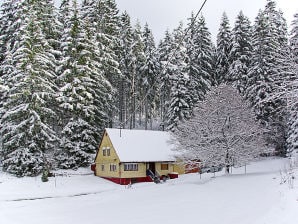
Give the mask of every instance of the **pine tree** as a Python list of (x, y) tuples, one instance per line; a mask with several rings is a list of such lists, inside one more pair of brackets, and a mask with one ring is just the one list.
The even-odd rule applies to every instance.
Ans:
[(58, 20), (57, 10), (56, 9), (54, 4), (54, 0), (34, 0), (36, 1), (34, 10), (37, 12), (37, 19), (40, 20), (41, 26), (41, 28), (45, 36), (45, 37), (54, 50), (53, 53), (57, 59), (59, 56), (59, 52), (57, 51), (59, 48), (59, 42), (62, 26), (61, 28), (61, 24)]
[(173, 47), (173, 38), (170, 32), (168, 30), (165, 33), (165, 35), (164, 39), (160, 41), (158, 48), (159, 61), (160, 65), (160, 71), (158, 79), (159, 87), (160, 104), (159, 109), (160, 107), (160, 113), (162, 124), (161, 123), (162, 129), (164, 129), (166, 118), (166, 113), (168, 109), (170, 100), (171, 86), (171, 77), (174, 73), (174, 69), (175, 67), (171, 59), (174, 52)]
[(142, 31), (142, 29), (139, 23), (138, 21), (134, 29), (133, 36), (133, 43), (134, 41), (133, 50), (133, 66), (134, 64), (133, 72), (132, 77), (133, 75), (131, 91), (132, 92), (131, 101), (131, 111), (130, 128), (136, 128), (136, 118), (138, 114), (138, 125), (141, 126), (142, 124), (142, 114), (143, 108), (141, 107), (144, 96), (141, 95), (143, 91), (141, 87), (142, 79), (146, 62), (145, 47), (143, 40)]
[(252, 63), (248, 73), (249, 80), (248, 81), (248, 87), (246, 93), (246, 95), (251, 101), (254, 106), (257, 117), (267, 122), (272, 110), (273, 112), (272, 104), (266, 105), (263, 100), (267, 97), (272, 90), (272, 81), (271, 77), (273, 72), (272, 69), (275, 65), (274, 56), (275, 49), (278, 45), (276, 41), (272, 36), (268, 19), (264, 13), (265, 12), (260, 11), (256, 19), (253, 29), (252, 45), (253, 45)]
[[(101, 70), (104, 76), (108, 81), (110, 83), (108, 88), (111, 97), (107, 97), (104, 103), (105, 107), (101, 110), (108, 114), (109, 120), (108, 126), (112, 127), (114, 118), (116, 115), (118, 109), (116, 97), (116, 90), (118, 83), (121, 78), (121, 72), (119, 66), (119, 50), (120, 46), (119, 33), (119, 22), (120, 18), (119, 18), (117, 6), (114, 0), (84, 0), (82, 6), (82, 16), (85, 23), (88, 27), (90, 34), (94, 39), (95, 44), (99, 52), (97, 60), (101, 65)], [(100, 101), (99, 104), (98, 106), (101, 106)]]
[(230, 56), (231, 60), (231, 64), (229, 70), (229, 81), (234, 83), (234, 84), (241, 93), (243, 93), (247, 86), (247, 79), (248, 79), (247, 75), (250, 64), (251, 57), (252, 51), (251, 37), (252, 33), (250, 22), (248, 17), (244, 16), (242, 10), (237, 17), (235, 22), (235, 26), (232, 32), (232, 39)]
[(31, 176), (39, 174), (45, 165), (50, 161), (55, 142), (57, 139), (56, 133), (52, 130), (51, 122), (56, 113), (49, 106), (55, 96), (56, 88), (53, 82), (55, 79), (54, 66), (55, 68), (55, 59), (51, 51), (51, 47), (46, 40), (37, 17), (37, 12), (34, 10), (35, 2), (27, 1), (22, 1), (15, 15), (19, 18), (17, 29), (14, 34), (15, 38), (12, 43), (7, 44), (13, 48), (7, 48), (6, 55), (3, 64), (6, 72), (3, 76), (5, 82), (10, 84), (10, 88), (8, 97), (4, 104), (4, 113), (1, 120), (1, 132), (3, 144), (3, 155), (2, 162), (4, 170), (19, 176), (29, 175)]
[(289, 65), (289, 69), (293, 75), (293, 77), (287, 81), (286, 86), (286, 91), (285, 95), (288, 102), (289, 114), (289, 124), (288, 122), (289, 128), (288, 137), (287, 142), (288, 152), (291, 152), (298, 148), (298, 107), (297, 101), (298, 91), (298, 76), (297, 78), (298, 70), (298, 13), (294, 14), (294, 19), (292, 23), (291, 38), (290, 37), (291, 60), (286, 60), (291, 62), (291, 65)]
[(219, 32), (217, 36), (217, 40), (216, 55), (217, 59), (216, 66), (216, 79), (214, 82), (218, 84), (225, 82), (230, 80), (230, 77), (228, 77), (228, 72), (230, 65), (231, 61), (230, 57), (231, 45), (231, 40), (232, 40), (231, 36), (231, 32), (228, 18), (226, 14), (227, 13), (223, 13), (223, 17), (222, 15), (219, 31)]
[(119, 118), (120, 126), (125, 127), (127, 120), (131, 115), (133, 105), (131, 105), (132, 93), (131, 91), (136, 67), (135, 65), (136, 61), (134, 60), (133, 49), (134, 44), (133, 41), (133, 30), (131, 24), (130, 17), (125, 11), (120, 18), (120, 49), (119, 53), (120, 59), (120, 68), (122, 75), (118, 83), (118, 98)]
[(193, 97), (194, 103), (199, 101), (203, 99), (205, 94), (209, 89), (211, 85), (212, 73), (212, 49), (211, 35), (206, 26), (205, 20), (203, 16), (199, 18), (198, 22), (193, 21), (194, 19), (193, 14), (191, 18), (191, 22), (189, 25), (190, 29), (187, 38), (187, 49), (188, 61), (187, 63), (190, 80), (190, 84)]
[(281, 13), (276, 10), (276, 5), (274, 1), (268, 0), (264, 12), (260, 11), (254, 26), (253, 37), (252, 41), (253, 45), (252, 65), (247, 76), (249, 77), (248, 84), (247, 95), (251, 100), (255, 109), (257, 116), (268, 129), (268, 142), (274, 145), (278, 153), (285, 155), (286, 150), (285, 146), (286, 140), (287, 127), (286, 122), (287, 116), (285, 108), (286, 104), (285, 100), (278, 98), (272, 99), (272, 97), (280, 88), (280, 83), (283, 83), (287, 76), (280, 68), (285, 66), (281, 64), (284, 62), (282, 55), (286, 55), (287, 44), (286, 27), (285, 21)]
[[(98, 134), (94, 122), (96, 118), (96, 109), (95, 103), (96, 89), (100, 84), (102, 80), (93, 78), (100, 75), (97, 65), (93, 63), (94, 47), (91, 43), (93, 39), (89, 39), (84, 29), (84, 23), (80, 16), (76, 1), (65, 0), (62, 3), (60, 10), (64, 23), (64, 31), (61, 40), (61, 48), (63, 60), (59, 70), (58, 85), (59, 83), (59, 94), (58, 101), (61, 112), (60, 113), (61, 118), (60, 122), (62, 127), (61, 134), (61, 139), (60, 152), (57, 153), (58, 166), (61, 168), (75, 168), (89, 165), (96, 150), (97, 142), (95, 138)], [(97, 80), (99, 85), (96, 85)]]
[(173, 69), (173, 73), (170, 78), (171, 86), (170, 98), (169, 105), (166, 116), (167, 118), (167, 130), (175, 131), (180, 121), (190, 118), (192, 112), (193, 104), (193, 99), (189, 90), (190, 88), (190, 81), (189, 76), (187, 72), (187, 63), (186, 65), (187, 57), (185, 43), (184, 41), (181, 41), (183, 36), (183, 27), (181, 23), (178, 28), (174, 30), (173, 36), (174, 40), (172, 49), (175, 53), (171, 62), (174, 66)]
[[(2, 4), (1, 5), (1, 9), (0, 16), (1, 14), (0, 29), (0, 64), (2, 64), (5, 57), (5, 52), (13, 47), (15, 41), (15, 37), (14, 33), (17, 29), (19, 22), (17, 17), (15, 16), (17, 11), (20, 6), (20, 1), (16, 0), (3, 0)], [(0, 74), (4, 74), (2, 70)]]
[(155, 44), (152, 32), (149, 28), (147, 23), (144, 28), (143, 35), (144, 51), (146, 59), (141, 75), (142, 75), (141, 79), (140, 88), (142, 98), (144, 98), (144, 102), (145, 130), (149, 129), (148, 128), (148, 123), (150, 119), (151, 125), (151, 130), (152, 128), (153, 111), (156, 106), (157, 96), (156, 97), (157, 89), (156, 77), (159, 71), (159, 63), (157, 59), (157, 56)]

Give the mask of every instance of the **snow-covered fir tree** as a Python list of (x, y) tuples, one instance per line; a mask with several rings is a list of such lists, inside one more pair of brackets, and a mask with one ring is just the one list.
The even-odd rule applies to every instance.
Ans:
[(258, 157), (261, 152), (264, 142), (262, 138), (262, 131), (255, 118), (254, 113), (247, 102), (242, 98), (236, 88), (222, 84), (217, 87), (213, 87), (206, 95), (205, 100), (199, 102), (197, 107), (194, 108), (194, 116), (190, 119), (180, 123), (177, 130), (174, 133), (177, 150), (181, 152), (182, 157), (186, 164), (192, 165), (194, 163), (199, 163), (200, 166), (224, 166), (227, 173), (231, 167), (244, 165)]
[(159, 66), (160, 66), (158, 61), (156, 49), (153, 35), (151, 30), (149, 28), (147, 23), (144, 28), (143, 35), (144, 51), (146, 59), (144, 66), (142, 69), (141, 77), (140, 88), (141, 93), (140, 94), (143, 99), (144, 109), (144, 115), (145, 119), (144, 122), (145, 130), (149, 129), (148, 128), (148, 124), (150, 121), (150, 129), (152, 129), (152, 122), (154, 115), (154, 110), (156, 110), (157, 92), (157, 83), (156, 81), (159, 70)]
[(159, 94), (160, 98), (159, 100), (160, 104), (159, 109), (160, 107), (160, 115), (162, 123), (161, 124), (163, 130), (165, 126), (166, 112), (168, 108), (170, 100), (171, 84), (171, 76), (173, 75), (174, 71), (174, 67), (175, 67), (171, 60), (170, 60), (173, 54), (174, 53), (172, 49), (173, 43), (173, 39), (171, 33), (167, 30), (165, 33), (165, 37), (161, 40), (158, 46), (158, 54), (160, 66), (160, 72), (158, 77), (159, 89), (160, 93)]
[(183, 39), (184, 31), (182, 23), (180, 23), (179, 27), (173, 31), (173, 40), (172, 51), (173, 57), (171, 58), (171, 62), (173, 65), (173, 72), (170, 78), (171, 87), (170, 94), (170, 98), (168, 103), (168, 107), (166, 117), (166, 126), (168, 130), (175, 131), (178, 125), (178, 123), (186, 119), (189, 119), (191, 115), (194, 102), (193, 97), (190, 90), (190, 80), (187, 69), (187, 57), (186, 44)]
[(52, 162), (51, 160), (54, 146), (58, 137), (53, 129), (52, 124), (55, 114), (51, 107), (51, 103), (55, 97), (56, 87), (54, 83), (55, 77), (54, 69), (55, 67), (55, 58), (51, 51), (52, 49), (45, 37), (42, 31), (35, 7), (36, 2), (25, 0), (20, 3), (19, 7), (14, 16), (18, 17), (17, 23), (13, 41), (7, 45), (6, 53), (3, 64), (5, 74), (3, 74), (4, 83), (9, 83), (9, 88), (8, 96), (4, 103), (4, 113), (1, 120), (1, 130), (3, 149), (2, 165), (5, 170), (18, 176), (28, 175), (33, 176), (39, 174), (45, 166)]
[(276, 10), (276, 6), (274, 1), (268, 0), (264, 11), (260, 11), (256, 19), (253, 29), (252, 43), (253, 47), (252, 62), (248, 74), (248, 86), (246, 94), (253, 104), (257, 116), (268, 129), (268, 139), (269, 143), (273, 144), (278, 152), (285, 155), (285, 147), (287, 127), (286, 123), (285, 106), (285, 101), (277, 97), (274, 101), (271, 96), (279, 87), (279, 83), (283, 82), (286, 77), (283, 71), (280, 75), (279, 65), (281, 62), (279, 59), (281, 54), (287, 46), (286, 27), (281, 13)]
[(288, 103), (289, 117), (289, 129), (287, 143), (288, 151), (291, 152), (298, 148), (298, 103), (297, 105), (298, 99), (298, 76), (297, 78), (298, 70), (298, 13), (294, 14), (294, 19), (292, 23), (292, 27), (290, 35), (291, 35), (290, 40), (291, 60), (287, 60), (292, 63), (289, 69), (293, 75), (293, 78), (288, 80), (284, 89), (282, 90), (286, 90), (285, 95)]
[(95, 104), (98, 92), (96, 88), (100, 88), (100, 85), (106, 80), (94, 79), (102, 76), (95, 61), (96, 48), (93, 44), (93, 39), (88, 38), (76, 1), (64, 0), (60, 8), (61, 18), (63, 18), (63, 32), (61, 40), (61, 46), (62, 58), (57, 81), (59, 88), (59, 97), (57, 98), (60, 110), (60, 118), (59, 122), (61, 126), (61, 136), (60, 149), (57, 153), (58, 166), (61, 168), (76, 168), (82, 166), (87, 166), (91, 161), (96, 150), (98, 130), (96, 127), (102, 124), (95, 124), (97, 113), (102, 113), (102, 111), (97, 112), (97, 108)]
[(3, 0), (1, 5), (1, 9), (0, 16), (1, 14), (0, 29), (0, 63), (2, 63), (5, 57), (5, 54), (6, 50), (10, 50), (10, 49), (14, 44), (15, 37), (14, 33), (17, 29), (19, 22), (15, 15), (16, 15), (17, 11), (20, 6), (22, 1), (16, 0)]
[(119, 121), (121, 126), (125, 127), (127, 119), (131, 116), (130, 112), (133, 105), (131, 105), (132, 91), (131, 93), (132, 88), (132, 84), (134, 84), (135, 71), (136, 65), (135, 67), (136, 60), (135, 62), (133, 51), (134, 53), (134, 48), (133, 29), (131, 25), (130, 16), (125, 12), (121, 15), (120, 22), (120, 49), (119, 53), (120, 59), (120, 70), (122, 74), (121, 78), (118, 81), (118, 99), (119, 117)]
[(94, 37), (94, 40), (99, 52), (97, 61), (101, 63), (101, 70), (105, 78), (109, 81), (111, 89), (109, 91), (112, 97), (107, 97), (104, 103), (105, 107), (100, 109), (108, 114), (109, 120), (108, 126), (112, 127), (114, 118), (116, 115), (118, 109), (118, 103), (115, 96), (116, 92), (116, 88), (121, 77), (121, 72), (119, 68), (119, 50), (120, 46), (119, 33), (119, 19), (118, 10), (116, 4), (114, 0), (84, 0), (82, 6), (82, 16), (85, 23), (88, 27), (90, 36)]
[(198, 21), (194, 21), (194, 16), (190, 17), (189, 31), (186, 39), (187, 45), (186, 43), (188, 59), (187, 63), (188, 71), (190, 79), (190, 91), (193, 91), (192, 96), (193, 94), (194, 103), (198, 101), (203, 99), (205, 94), (209, 89), (211, 85), (211, 80), (213, 76), (212, 57), (212, 49), (211, 35), (206, 26), (205, 20), (203, 16), (199, 17)]
[(228, 76), (230, 82), (234, 83), (234, 84), (241, 93), (243, 93), (247, 86), (247, 79), (248, 79), (247, 75), (250, 64), (251, 57), (252, 51), (252, 45), (251, 40), (252, 30), (250, 22), (248, 18), (244, 15), (242, 10), (237, 17), (235, 23), (235, 25), (232, 31), (232, 35), (231, 50), (230, 54), (231, 64), (229, 68), (229, 72)]
[(230, 27), (229, 20), (225, 12), (224, 12), (222, 16), (218, 34), (217, 35), (216, 57), (216, 73), (214, 83), (215, 83), (219, 84), (224, 82), (229, 81), (228, 73), (231, 61), (230, 57), (231, 45), (231, 40), (232, 40)]
[(140, 89), (142, 81), (142, 74), (143, 74), (146, 62), (145, 47), (143, 40), (142, 32), (142, 28), (139, 22), (137, 22), (134, 29), (133, 34), (133, 53), (134, 57), (133, 58), (134, 62), (133, 63), (134, 66), (133, 71), (133, 76), (131, 90), (132, 94), (131, 99), (131, 107), (130, 124), (130, 128), (136, 128), (136, 124), (137, 116), (138, 114), (138, 125), (141, 126), (143, 118), (142, 117), (142, 109), (144, 109), (140, 106), (142, 105), (141, 101), (143, 96), (140, 94), (143, 92), (142, 89)]

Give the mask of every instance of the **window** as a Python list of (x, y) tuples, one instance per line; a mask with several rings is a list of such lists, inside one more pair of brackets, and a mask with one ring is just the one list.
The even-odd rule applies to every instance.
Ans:
[(114, 171), (113, 172), (117, 171), (117, 166), (114, 164), (110, 164), (110, 171)]
[(161, 170), (168, 170), (169, 168), (168, 164), (161, 164)]
[(124, 171), (138, 171), (138, 164), (136, 163), (125, 163), (124, 166)]
[(110, 156), (110, 148), (108, 147), (103, 147), (103, 156)]
[(104, 171), (104, 165), (101, 165), (101, 171)]

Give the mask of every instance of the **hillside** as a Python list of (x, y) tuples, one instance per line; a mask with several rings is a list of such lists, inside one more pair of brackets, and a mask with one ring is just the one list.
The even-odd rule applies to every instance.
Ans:
[[(215, 177), (211, 174), (202, 174), (201, 179), (199, 174), (190, 174), (181, 176), (177, 179), (160, 184), (148, 183), (137, 184), (129, 188), (117, 185), (92, 175), (89, 170), (80, 170), (66, 173), (60, 172), (60, 176), (52, 177), (48, 183), (41, 182), (40, 177), (32, 178), (16, 178), (0, 172), (0, 223), (11, 224), (65, 224), (70, 223), (74, 224), (89, 223), (140, 223), (144, 224), (159, 223), (182, 223), (229, 224), (235, 223), (240, 224), (293, 224), (298, 222), (298, 181), (294, 182), (292, 190), (287, 183), (280, 185), (281, 179), (280, 171), (289, 165), (289, 159), (268, 159), (251, 164), (247, 168), (247, 174), (244, 174), (244, 168), (233, 169), (233, 174), (216, 173)], [(298, 173), (296, 168), (295, 172), (296, 178)]]

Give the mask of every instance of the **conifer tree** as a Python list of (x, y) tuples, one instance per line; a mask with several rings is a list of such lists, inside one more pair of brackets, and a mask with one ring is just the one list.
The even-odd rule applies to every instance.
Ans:
[[(0, 63), (2, 64), (3, 61), (5, 57), (5, 54), (6, 50), (10, 50), (10, 48), (14, 45), (15, 37), (14, 33), (17, 28), (19, 22), (15, 15), (17, 11), (20, 6), (20, 2), (17, 0), (3, 0), (2, 4), (1, 5), (1, 9), (0, 16), (1, 14), (0, 29)], [(3, 73), (3, 71), (0, 72)]]
[(228, 81), (229, 81), (228, 72), (230, 65), (231, 61), (230, 57), (231, 45), (231, 39), (232, 41), (230, 26), (228, 18), (225, 12), (224, 12), (222, 16), (218, 35), (217, 36), (216, 57), (216, 79), (214, 82), (218, 84)]
[(190, 118), (192, 112), (193, 104), (193, 99), (189, 90), (190, 88), (190, 81), (189, 76), (187, 73), (187, 63), (186, 65), (187, 57), (185, 43), (184, 41), (181, 41), (183, 36), (183, 27), (181, 23), (178, 28), (174, 30), (173, 36), (174, 40), (172, 49), (175, 53), (171, 62), (174, 66), (173, 67), (173, 73), (170, 78), (171, 86), (170, 98), (169, 105), (166, 116), (167, 118), (167, 130), (175, 131), (180, 121)]
[(144, 51), (146, 59), (141, 75), (142, 75), (141, 80), (141, 95), (144, 99), (144, 102), (145, 130), (148, 129), (148, 123), (150, 119), (151, 125), (152, 130), (152, 122), (154, 109), (156, 106), (157, 96), (157, 88), (156, 77), (158, 73), (159, 69), (159, 63), (157, 59), (157, 56), (155, 44), (152, 32), (149, 28), (147, 23), (144, 28), (143, 35)]
[(133, 43), (134, 41), (133, 50), (133, 56), (134, 54), (133, 61), (133, 66), (134, 64), (133, 73), (134, 71), (133, 76), (131, 90), (132, 94), (131, 99), (131, 111), (130, 128), (136, 128), (136, 121), (138, 115), (138, 125), (141, 126), (142, 124), (142, 116), (143, 108), (141, 107), (142, 103), (143, 97), (145, 97), (140, 94), (143, 92), (141, 82), (142, 84), (142, 77), (143, 75), (146, 62), (145, 47), (143, 40), (142, 31), (141, 25), (140, 25), (138, 21), (133, 32)]
[(247, 79), (248, 79), (247, 75), (250, 64), (251, 57), (252, 51), (251, 37), (252, 33), (252, 29), (248, 17), (244, 16), (242, 10), (237, 17), (235, 22), (235, 26), (232, 32), (232, 40), (230, 56), (231, 60), (231, 64), (229, 70), (229, 81), (234, 83), (237, 88), (239, 92), (243, 93), (247, 86)]
[(165, 36), (164, 39), (160, 41), (158, 48), (158, 52), (160, 67), (160, 71), (158, 79), (160, 93), (159, 94), (160, 98), (159, 103), (160, 101), (160, 115), (162, 123), (162, 127), (164, 128), (166, 119), (166, 112), (168, 109), (170, 100), (171, 84), (171, 76), (173, 75), (174, 71), (174, 65), (170, 59), (172, 58), (174, 52), (173, 47), (173, 38), (170, 32), (168, 30), (165, 32)]
[(287, 142), (288, 152), (292, 152), (294, 150), (298, 148), (298, 106), (297, 102), (298, 90), (298, 76), (297, 78), (298, 70), (298, 13), (296, 13), (293, 20), (292, 25), (290, 42), (291, 58), (287, 58), (292, 64), (287, 66), (291, 67), (289, 69), (293, 75), (292, 78), (287, 81), (284, 89), (283, 87), (283, 91), (286, 90), (285, 96), (286, 96), (289, 113), (289, 123), (288, 121), (289, 129)]
[[(64, 23), (64, 31), (61, 38), (62, 64), (60, 65), (58, 81), (59, 87), (59, 96), (57, 99), (59, 103), (61, 120), (60, 123), (62, 127), (61, 134), (60, 152), (57, 153), (58, 166), (61, 168), (75, 168), (89, 165), (95, 152), (97, 144), (96, 136), (98, 131), (95, 127), (96, 111), (98, 109), (95, 105), (96, 100), (95, 95), (97, 81), (103, 81), (94, 79), (94, 73), (98, 72), (98, 67), (94, 64), (92, 52), (94, 52), (93, 46), (90, 42), (94, 39), (89, 40), (84, 29), (84, 24), (80, 16), (76, 1), (65, 0), (62, 3), (60, 10)], [(100, 76), (102, 74), (98, 73), (96, 75)]]
[(5, 83), (9, 83), (10, 87), (7, 98), (4, 103), (4, 113), (1, 120), (1, 131), (3, 146), (3, 155), (2, 162), (4, 170), (19, 176), (29, 175), (32, 176), (39, 174), (47, 163), (52, 162), (50, 161), (57, 136), (51, 125), (51, 120), (55, 115), (54, 111), (50, 108), (51, 103), (55, 96), (56, 88), (54, 83), (55, 75), (53, 67), (55, 67), (55, 58), (51, 52), (51, 47), (46, 40), (41, 29), (41, 25), (37, 17), (37, 13), (35, 10), (35, 2), (27, 1), (21, 2), (15, 16), (20, 19), (16, 21), (18, 29), (14, 32), (15, 39), (7, 46), (13, 46), (6, 49), (6, 55), (3, 64), (5, 72), (3, 76)]
[[(119, 66), (119, 50), (120, 46), (119, 33), (119, 22), (120, 18), (119, 18), (117, 6), (114, 0), (84, 0), (82, 6), (82, 16), (85, 23), (88, 27), (89, 31), (89, 36), (94, 38), (94, 42), (98, 50), (98, 55), (97, 59), (101, 66), (101, 70), (104, 76), (108, 80), (109, 84), (108, 89), (111, 97), (106, 97), (105, 103), (105, 108), (101, 108), (108, 115), (109, 119), (109, 123), (105, 125), (112, 127), (114, 118), (116, 115), (118, 108), (118, 103), (116, 99), (116, 91), (119, 80), (121, 77), (121, 72)], [(101, 104), (97, 105), (101, 107)]]
[(126, 123), (125, 123), (130, 116), (131, 108), (134, 105), (131, 105), (132, 92), (131, 92), (135, 71), (135, 65), (136, 61), (134, 60), (133, 49), (134, 44), (133, 41), (133, 29), (131, 25), (130, 16), (125, 11), (120, 18), (120, 49), (119, 53), (120, 59), (120, 68), (122, 75), (118, 83), (118, 99), (119, 117), (119, 121), (121, 126), (125, 127)]
[(280, 154), (285, 155), (286, 149), (287, 117), (286, 104), (285, 100), (278, 98), (272, 99), (272, 95), (276, 93), (280, 89), (280, 85), (286, 80), (288, 75), (286, 71), (280, 68), (285, 67), (283, 58), (287, 53), (287, 48), (286, 24), (281, 12), (277, 11), (275, 2), (271, 0), (268, 0), (264, 11), (260, 11), (256, 20), (253, 30), (253, 36), (252, 40), (253, 46), (252, 64), (248, 74), (248, 86), (246, 94), (251, 100), (258, 118), (269, 130), (267, 138), (268, 142), (274, 145), (276, 149)]
[(188, 61), (187, 63), (190, 80), (190, 88), (193, 92), (192, 94), (194, 99), (194, 103), (198, 101), (203, 99), (205, 94), (209, 89), (211, 85), (212, 73), (213, 73), (212, 68), (212, 48), (211, 35), (206, 26), (205, 20), (203, 16), (199, 17), (198, 22), (193, 21), (194, 17), (192, 15), (191, 20), (190, 29), (187, 38), (187, 47)]

